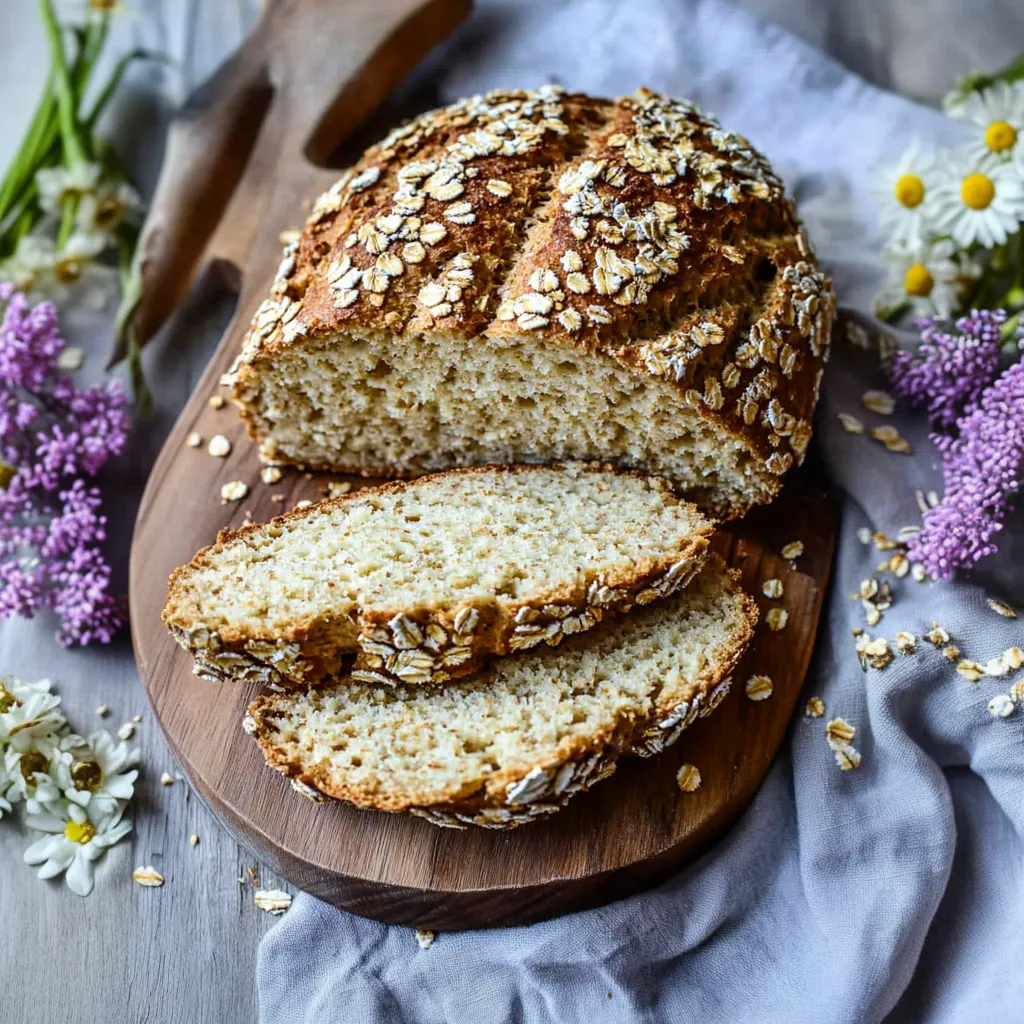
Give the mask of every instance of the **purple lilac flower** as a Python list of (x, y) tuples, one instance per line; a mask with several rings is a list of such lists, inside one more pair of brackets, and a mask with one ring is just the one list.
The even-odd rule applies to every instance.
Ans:
[(910, 558), (922, 562), (927, 572), (935, 578), (948, 579), (956, 568), (969, 568), (998, 549), (994, 541), (1011, 509), (1010, 499), (1021, 487), (1024, 470), (1024, 362), (1018, 362), (1005, 371), (983, 394), (972, 410), (957, 422), (958, 434), (932, 437), (942, 456), (946, 494), (941, 502), (923, 515), (923, 531), (909, 544)]
[(109, 458), (124, 450), (129, 425), (128, 398), (119, 381), (82, 389), (57, 374), (56, 361), (65, 344), (53, 305), (43, 302), (34, 307), (8, 284), (0, 284), (0, 305), (4, 304), (0, 339), (0, 619), (15, 615), (31, 617), (43, 607), (53, 609), (59, 621), (56, 637), (62, 645), (108, 642), (123, 623), (123, 607), (110, 593), (110, 570), (99, 549), (106, 537), (106, 520), (102, 513), (99, 489), (88, 486), (83, 478), (94, 476)]
[(890, 371), (893, 390), (913, 407), (926, 409), (931, 425), (941, 430), (950, 430), (997, 374), (1002, 339), (1001, 328), (1006, 319), (1005, 311), (973, 310), (970, 315), (956, 320), (953, 333), (941, 331), (936, 318), (927, 317), (916, 320), (915, 325), (921, 332), (922, 341), (916, 353), (900, 351), (894, 355)]

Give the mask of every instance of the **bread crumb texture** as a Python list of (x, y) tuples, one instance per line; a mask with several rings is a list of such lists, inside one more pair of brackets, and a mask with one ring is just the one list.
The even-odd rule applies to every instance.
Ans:
[(441, 825), (506, 828), (553, 813), (575, 793), (612, 773), (620, 757), (631, 753), (647, 756), (663, 751), (697, 716), (709, 713), (725, 695), (731, 671), (749, 641), (757, 610), (716, 555), (683, 593), (620, 617), (610, 617), (589, 633), (571, 638), (555, 650), (542, 649), (497, 661), (467, 680), (435, 687), (371, 686), (349, 680), (306, 692), (261, 696), (250, 706), (246, 729), (259, 741), (269, 764), (299, 783), (361, 807), (413, 812)]
[(704, 562), (712, 525), (694, 506), (676, 497), (665, 481), (611, 468), (573, 464), (548, 467), (489, 467), (445, 473), (346, 495), (222, 537), (171, 576), (164, 619), (179, 642), (196, 656), (199, 675), (299, 686), (339, 672), (344, 655), (358, 652), (354, 676), (361, 682), (435, 683), (474, 671), (491, 655), (522, 651), (594, 628), (611, 611), (624, 611), (670, 595), (686, 585)]
[(368, 475), (403, 476), (480, 463), (602, 459), (663, 475), (719, 516), (734, 516), (775, 496), (784, 474), (806, 451), (836, 302), (782, 185), (760, 153), (693, 105), (645, 90), (610, 102), (546, 86), (536, 91), (490, 92), (425, 115), (392, 131), (316, 201), (300, 239), (288, 241), (270, 294), (260, 307), (226, 383), (265, 454), (273, 460)]

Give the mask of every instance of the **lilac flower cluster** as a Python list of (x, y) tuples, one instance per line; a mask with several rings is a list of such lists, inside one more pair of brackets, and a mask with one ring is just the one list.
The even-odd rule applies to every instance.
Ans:
[(99, 549), (106, 535), (99, 490), (86, 484), (83, 477), (93, 477), (108, 459), (124, 450), (129, 425), (128, 398), (119, 381), (82, 389), (57, 373), (57, 357), (65, 345), (53, 305), (44, 302), (34, 307), (9, 284), (0, 284), (0, 304), (3, 308), (0, 339), (0, 619), (16, 614), (30, 618), (42, 607), (52, 608), (60, 622), (56, 637), (62, 645), (108, 642), (123, 622), (123, 606), (110, 594), (110, 570)]
[[(1024, 472), (1024, 362), (1016, 362), (991, 383), (998, 369), (998, 348), (1002, 340), (1001, 327), (1006, 318), (1002, 311), (977, 311), (956, 323), (959, 337), (938, 332), (933, 321), (923, 323), (922, 363), (901, 359), (899, 368), (893, 367), (894, 383), (901, 394), (928, 408), (933, 424), (947, 431), (931, 436), (942, 458), (945, 493), (941, 502), (923, 514), (923, 531), (910, 542), (908, 554), (936, 579), (949, 579), (957, 568), (968, 568), (997, 551), (996, 538), (1013, 506), (1010, 498), (1022, 487)], [(951, 421), (954, 410), (962, 410)]]
[(918, 318), (914, 324), (921, 332), (922, 341), (915, 354), (899, 350), (893, 357), (890, 372), (893, 390), (915, 408), (925, 408), (933, 427), (948, 431), (992, 381), (997, 373), (1002, 342), (1001, 330), (1007, 314), (1003, 311), (973, 310), (970, 315), (956, 320), (954, 333), (942, 331), (938, 320), (931, 317)]

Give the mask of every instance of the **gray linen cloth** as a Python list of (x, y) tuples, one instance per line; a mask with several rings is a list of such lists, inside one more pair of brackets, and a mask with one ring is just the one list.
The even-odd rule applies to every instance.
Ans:
[[(523, 928), (442, 935), (422, 952), (408, 930), (359, 919), (303, 895), (261, 944), (257, 977), (264, 1024), (334, 1021), (385, 1022), (721, 1022), (1024, 1021), (1024, 972), (1019, 967), (1024, 904), (1021, 869), (1024, 858), (1024, 712), (993, 719), (985, 706), (1007, 680), (969, 684), (929, 645), (882, 671), (860, 671), (850, 630), (864, 624), (860, 605), (848, 597), (883, 557), (856, 537), (861, 526), (891, 533), (920, 520), (913, 491), (941, 485), (921, 418), (898, 414), (892, 421), (915, 447), (910, 459), (838, 428), (837, 411), (852, 411), (871, 424), (883, 421), (859, 407), (863, 389), (884, 384), (874, 356), (837, 340), (825, 387), (815, 444), (843, 502), (835, 579), (804, 698), (818, 694), (828, 706), (826, 719), (797, 718), (762, 789), (744, 816), (708, 854), (661, 888), (602, 908)], [(766, 152), (786, 177), (846, 306), (867, 309), (877, 279), (877, 247), (868, 195), (871, 169), (881, 156), (894, 157), (913, 134), (934, 141), (950, 131), (939, 115), (869, 86), (806, 45), (718, 0), (568, 0), (510, 4), (484, 1), (470, 26), (446, 49), (432, 79), (442, 100), (495, 86), (556, 82), (606, 95), (630, 91), (640, 83), (696, 99)], [(1024, 640), (1021, 621), (999, 618), (984, 603), (987, 593), (1024, 606), (1020, 516), (990, 566), (954, 584), (922, 584), (903, 579), (877, 633), (924, 632), (936, 618), (972, 658), (983, 661)], [(840, 773), (824, 740), (824, 722), (836, 714), (855, 724), (863, 765)]]

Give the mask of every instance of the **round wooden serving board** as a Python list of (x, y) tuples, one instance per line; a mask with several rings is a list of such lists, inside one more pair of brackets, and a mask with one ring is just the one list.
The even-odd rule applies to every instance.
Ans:
[[(191, 674), (192, 659), (175, 644), (160, 622), (168, 574), (224, 528), (242, 525), (246, 511), (262, 521), (306, 498), (322, 498), (326, 477), (289, 471), (275, 487), (260, 483), (258, 457), (230, 406), (215, 412), (206, 402), (215, 387), (209, 373), (173, 432), (151, 478), (138, 519), (131, 565), (131, 618), (137, 661), (158, 720), (191, 784), (239, 842), (297, 886), (343, 909), (389, 922), (434, 929), (459, 929), (520, 924), (607, 902), (658, 883), (702, 852), (747, 805), (767, 773), (794, 710), (811, 654), (832, 555), (833, 522), (830, 502), (804, 479), (794, 480), (775, 504), (720, 533), (715, 546), (742, 572), (746, 589), (759, 596), (762, 581), (776, 576), (784, 582), (784, 596), (778, 603), (759, 597), (762, 611), (779, 604), (790, 612), (787, 628), (774, 633), (761, 621), (751, 649), (735, 674), (733, 690), (712, 716), (699, 721), (659, 758), (625, 760), (612, 777), (573, 799), (557, 816), (509, 831), (443, 829), (415, 817), (358, 810), (335, 801), (317, 805), (295, 793), (285, 779), (265, 766), (257, 744), (240, 728), (243, 715), (258, 686), (209, 683)], [(235, 448), (226, 460), (183, 444), (191, 430), (228, 435)], [(745, 697), (744, 683), (753, 672), (768, 675), (775, 683), (772, 698), (756, 704)], [(684, 761), (697, 765), (704, 781), (694, 794), (681, 793), (674, 776)], [(220, 485), (236, 478), (247, 482), (251, 494), (240, 503), (221, 504)], [(792, 567), (778, 553), (787, 542), (802, 539), (805, 552)], [(229, 354), (222, 349), (213, 362), (221, 369)]]
[[(303, 203), (327, 187), (336, 175), (310, 164), (363, 120), (409, 67), (466, 15), (469, 0), (363, 0), (342, 5), (323, 0), (276, 0), (244, 47), (189, 104), (172, 133), (161, 182), (144, 232), (142, 264), (147, 287), (134, 322), (143, 341), (160, 324), (199, 267), (228, 261), (242, 273), (236, 316), (156, 462), (143, 497), (133, 542), (130, 572), (131, 625), (138, 665), (158, 720), (192, 785), (239, 842), (295, 885), (353, 913), (414, 927), (456, 929), (520, 924), (611, 901), (662, 880), (699, 854), (744, 809), (764, 778), (791, 718), (808, 666), (831, 563), (834, 534), (833, 506), (805, 477), (795, 476), (776, 503), (721, 533), (717, 544), (764, 608), (779, 603), (790, 612), (787, 629), (773, 634), (762, 622), (730, 694), (714, 715), (695, 724), (665, 755), (649, 760), (627, 759), (615, 774), (552, 818), (508, 831), (440, 829), (421, 819), (307, 801), (264, 764), (257, 744), (242, 731), (242, 717), (257, 687), (209, 683), (192, 675), (192, 659), (174, 643), (160, 621), (169, 573), (226, 528), (269, 519), (304, 499), (323, 498), (326, 478), (290, 470), (274, 487), (261, 483), (257, 455), (231, 405), (218, 410), (208, 405), (280, 260), (279, 232), (302, 223)], [(758, 704), (745, 698), (744, 683), (753, 672), (770, 676), (774, 696)], [(681, 793), (674, 778), (683, 761), (697, 765), (704, 781), (694, 794)], [(221, 485), (237, 479), (249, 486), (242, 502), (221, 503)], [(228, 458), (210, 457), (205, 443), (218, 432), (231, 439)], [(776, 576), (785, 586), (781, 603), (760, 598), (762, 582)], [(793, 566), (782, 559), (780, 548), (799, 539), (806, 551)], [(323, 31), (327, 21), (344, 17), (345, 32)], [(198, 449), (184, 443), (193, 430), (204, 438)]]

